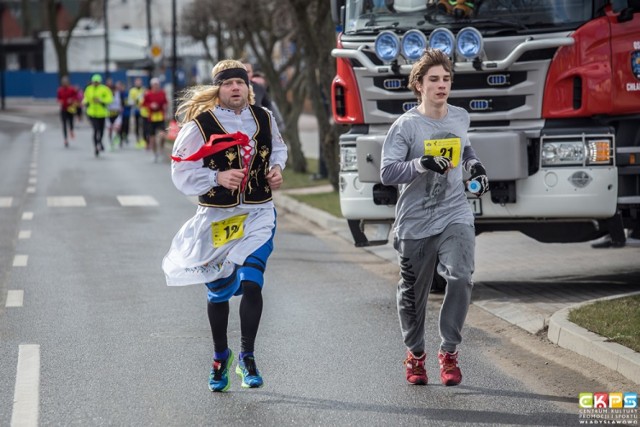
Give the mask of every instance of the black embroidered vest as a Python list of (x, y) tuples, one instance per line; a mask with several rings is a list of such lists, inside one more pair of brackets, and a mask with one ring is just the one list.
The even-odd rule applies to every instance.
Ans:
[[(268, 113), (262, 107), (249, 106), (257, 127), (256, 134), (247, 136), (255, 142), (255, 148), (248, 171), (248, 178), (243, 192), (236, 190), (232, 191), (222, 186), (213, 187), (206, 193), (199, 196), (199, 205), (209, 207), (234, 207), (241, 203), (250, 204), (259, 204), (272, 200), (272, 193), (266, 178), (269, 168), (269, 160), (272, 148), (271, 120)], [(236, 145), (209, 156), (203, 158), (203, 166), (220, 172), (230, 169), (240, 169), (244, 167), (240, 145)], [(204, 140), (208, 141), (212, 134), (228, 134), (210, 109), (200, 114), (194, 119), (202, 134)]]

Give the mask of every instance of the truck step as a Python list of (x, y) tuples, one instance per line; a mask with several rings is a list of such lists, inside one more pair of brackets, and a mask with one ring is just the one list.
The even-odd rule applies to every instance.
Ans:
[(618, 205), (640, 205), (640, 196), (626, 196), (622, 197), (618, 197), (617, 201)]

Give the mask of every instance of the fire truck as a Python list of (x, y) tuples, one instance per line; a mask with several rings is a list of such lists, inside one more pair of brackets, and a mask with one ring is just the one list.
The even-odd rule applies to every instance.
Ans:
[(583, 242), (607, 235), (610, 217), (620, 214), (626, 228), (638, 227), (640, 204), (640, 1), (576, 0), (436, 0), (332, 0), (332, 14), (341, 28), (332, 54), (336, 59), (336, 75), (332, 84), (332, 107), (335, 123), (347, 125), (349, 130), (340, 137), (340, 203), (357, 247), (386, 243), (394, 220), (397, 187), (380, 184), (380, 152), (389, 127), (400, 115), (417, 105), (417, 99), (407, 87), (410, 69), (426, 47), (442, 49), (452, 59), (454, 74), (449, 103), (467, 109), (471, 118), (469, 141), (487, 170), (491, 189), (479, 199), (468, 193), (477, 232), (517, 230), (541, 242)]

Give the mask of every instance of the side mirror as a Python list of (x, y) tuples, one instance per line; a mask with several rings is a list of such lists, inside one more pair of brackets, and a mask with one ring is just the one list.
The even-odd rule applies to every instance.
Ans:
[(343, 25), (343, 9), (345, 5), (346, 0), (331, 0), (331, 11), (332, 19), (335, 24)]
[(620, 23), (627, 22), (633, 19), (633, 14), (640, 12), (640, 0), (627, 0), (627, 8), (623, 9), (618, 16), (617, 21)]

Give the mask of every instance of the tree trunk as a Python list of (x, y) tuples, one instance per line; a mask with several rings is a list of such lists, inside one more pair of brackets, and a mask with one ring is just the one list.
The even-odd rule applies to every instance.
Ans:
[(57, 21), (58, 0), (46, 0), (43, 4), (43, 11), (48, 20), (48, 24), (51, 37), (56, 53), (58, 61), (58, 66), (59, 78), (68, 74), (68, 65), (67, 54), (73, 31), (82, 17), (89, 16), (92, 4), (95, 0), (85, 0), (80, 2), (78, 11), (78, 15), (73, 18), (69, 26), (66, 37), (60, 37)]
[(339, 172), (339, 147), (338, 143), (341, 129), (330, 122), (330, 88), (332, 77), (335, 71), (335, 62), (330, 53), (335, 44), (335, 35), (330, 16), (329, 3), (324, 0), (309, 2), (302, 0), (288, 0), (296, 17), (297, 29), (304, 51), (304, 60), (306, 64), (306, 73), (310, 98), (318, 124), (319, 140), (321, 144), (322, 157), (326, 167), (329, 180), (336, 191), (338, 190)]

